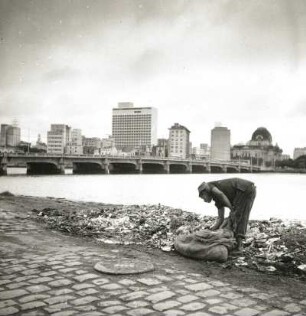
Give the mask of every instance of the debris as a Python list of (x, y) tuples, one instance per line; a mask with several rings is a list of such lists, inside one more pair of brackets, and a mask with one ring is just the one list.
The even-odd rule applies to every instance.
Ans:
[(270, 272), (272, 272), (276, 271), (276, 268), (273, 266), (270, 266), (266, 267), (266, 270)]
[[(73, 234), (95, 238), (99, 242), (126, 245), (137, 244), (161, 249), (162, 251), (169, 252), (174, 250), (173, 243), (177, 236), (184, 234), (191, 234), (211, 226), (215, 221), (215, 217), (201, 215), (161, 205), (99, 205), (92, 204), (85, 206), (80, 204), (79, 209), (77, 205), (72, 209), (61, 209), (62, 205), (55, 208), (32, 209), (32, 214), (38, 220), (47, 224), (51, 229), (55, 229)], [(306, 227), (303, 223), (296, 221), (284, 221), (274, 218), (267, 221), (249, 221), (249, 226), (243, 250), (243, 256), (229, 256), (227, 267), (245, 267), (267, 273), (305, 277), (306, 267)]]
[(13, 196), (15, 195), (9, 191), (4, 191), (0, 193), (0, 196), (8, 197)]
[(297, 267), (297, 268), (302, 271), (306, 273), (306, 264), (302, 264)]

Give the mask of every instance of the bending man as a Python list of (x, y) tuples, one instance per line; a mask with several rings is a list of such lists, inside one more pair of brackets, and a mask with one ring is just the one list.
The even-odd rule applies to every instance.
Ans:
[[(227, 228), (232, 230), (236, 239), (238, 251), (242, 249), (242, 241), (245, 237), (249, 216), (256, 194), (256, 188), (253, 182), (238, 178), (231, 178), (222, 180), (209, 182), (208, 183), (204, 182), (198, 187), (199, 195), (205, 202), (210, 203), (213, 199), (218, 210), (218, 219), (214, 226), (210, 229), (215, 230), (221, 228)], [(226, 207), (230, 209), (230, 213), (228, 219), (224, 221), (224, 208)]]

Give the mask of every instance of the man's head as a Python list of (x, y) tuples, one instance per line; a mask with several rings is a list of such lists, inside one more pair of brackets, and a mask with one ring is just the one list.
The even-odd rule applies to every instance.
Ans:
[(198, 187), (199, 197), (201, 198), (206, 202), (208, 203), (211, 202), (212, 198), (211, 193), (210, 195), (211, 190), (210, 185), (205, 182), (204, 182)]

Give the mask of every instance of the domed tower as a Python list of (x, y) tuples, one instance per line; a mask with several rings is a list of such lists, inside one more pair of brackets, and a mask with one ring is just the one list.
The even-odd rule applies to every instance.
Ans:
[(251, 140), (245, 145), (237, 145), (233, 146), (232, 151), (232, 159), (248, 161), (253, 165), (261, 166), (263, 168), (274, 168), (276, 160), (280, 159), (282, 151), (276, 144), (275, 147), (272, 143), (272, 137), (269, 131), (264, 127), (259, 127), (253, 132)]
[(272, 137), (269, 131), (264, 127), (259, 127), (253, 132), (252, 137), (249, 143), (249, 145), (254, 146), (267, 146), (272, 145)]

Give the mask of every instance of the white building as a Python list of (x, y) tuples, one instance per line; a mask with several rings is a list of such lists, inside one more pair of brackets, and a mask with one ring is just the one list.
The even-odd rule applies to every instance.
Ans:
[(64, 154), (67, 144), (71, 142), (71, 129), (72, 128), (67, 125), (63, 124), (51, 124), (51, 130), (47, 132), (47, 153), (54, 154)]
[(73, 129), (71, 132), (71, 138), (70, 142), (67, 143), (65, 151), (68, 154), (77, 155), (81, 155), (83, 154), (82, 137), (81, 129)]
[(213, 160), (217, 160), (230, 161), (231, 152), (230, 137), (231, 136), (230, 131), (227, 127), (222, 127), (218, 126), (211, 130), (211, 159)]
[(169, 130), (169, 138), (168, 142), (169, 150), (168, 148), (169, 157), (186, 158), (188, 158), (190, 154), (190, 140), (189, 142), (190, 135), (190, 131), (185, 127), (177, 123), (175, 123)]
[(126, 151), (130, 151), (147, 146), (151, 147), (157, 143), (157, 110), (153, 107), (133, 107), (133, 103), (127, 102), (118, 103), (118, 108), (113, 108), (112, 115), (112, 135), (115, 141), (116, 148)]
[(293, 158), (294, 160), (301, 156), (306, 155), (306, 147), (302, 148), (296, 148), (294, 149)]

